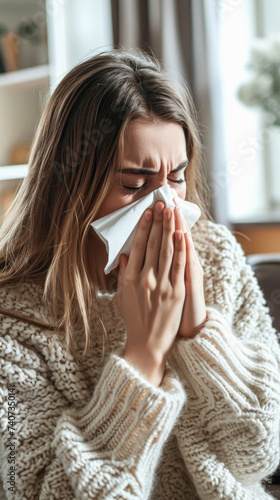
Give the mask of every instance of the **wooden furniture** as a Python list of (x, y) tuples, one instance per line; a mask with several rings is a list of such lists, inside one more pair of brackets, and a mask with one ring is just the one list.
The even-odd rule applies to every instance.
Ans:
[[(264, 295), (267, 304), (270, 310), (271, 317), (273, 318), (273, 327), (280, 333), (280, 253), (272, 253), (270, 254), (262, 254), (248, 255), (246, 261), (252, 268)], [(272, 478), (272, 485), (280, 485), (280, 466)], [(277, 492), (277, 487), (271, 490)], [(280, 498), (278, 495), (276, 498)]]

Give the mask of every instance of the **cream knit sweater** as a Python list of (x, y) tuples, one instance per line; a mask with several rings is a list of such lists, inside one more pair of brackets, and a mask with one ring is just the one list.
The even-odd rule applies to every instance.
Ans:
[[(243, 255), (241, 248), (229, 231), (223, 226), (201, 220), (192, 229), (195, 246), (205, 274), (205, 295), (209, 316), (207, 324), (194, 339), (177, 341), (171, 353), (161, 387), (156, 388), (122, 358), (126, 337), (125, 326), (117, 308), (115, 295), (104, 295), (99, 297), (99, 308), (108, 333), (108, 345), (106, 355), (102, 361), (101, 326), (93, 314), (92, 343), (88, 358), (82, 363), (66, 357), (63, 347), (55, 336), (50, 342), (45, 332), (24, 322), (1, 316), (0, 345), (0, 407), (2, 474), (7, 499), (70, 500), (74, 499), (123, 500), (192, 500), (196, 499), (223, 500), (251, 500), (271, 498), (261, 485), (261, 481), (276, 469), (279, 456), (279, 417), (280, 393), (278, 340), (257, 282)], [(42, 302), (42, 287), (30, 283), (0, 290), (0, 305), (46, 321), (50, 320)]]

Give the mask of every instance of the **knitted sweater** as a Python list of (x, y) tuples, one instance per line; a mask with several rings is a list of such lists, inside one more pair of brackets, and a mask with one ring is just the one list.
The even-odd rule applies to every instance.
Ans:
[[(251, 500), (271, 498), (261, 485), (261, 481), (275, 471), (279, 458), (279, 417), (280, 395), (279, 365), (280, 361), (278, 341), (264, 299), (251, 269), (247, 264), (240, 246), (224, 226), (201, 220), (192, 229), (194, 244), (204, 271), (205, 297), (209, 320), (194, 339), (177, 339), (170, 354), (162, 384), (157, 388), (122, 358), (126, 337), (126, 329), (117, 307), (115, 294), (100, 295), (92, 316), (92, 342), (88, 356), (82, 361), (66, 356), (64, 347), (55, 335), (50, 339), (46, 332), (25, 322), (0, 315), (0, 384), (1, 466), (4, 488), (8, 499), (70, 500), (74, 499), (131, 500)], [(0, 289), (0, 306), (18, 311), (24, 315), (50, 321), (42, 300), (42, 287), (33, 283)], [(102, 359), (102, 327), (94, 313), (97, 306), (107, 330), (108, 343)]]

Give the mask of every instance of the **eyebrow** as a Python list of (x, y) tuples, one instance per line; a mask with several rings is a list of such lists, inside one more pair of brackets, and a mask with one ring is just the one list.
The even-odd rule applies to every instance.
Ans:
[[(159, 172), (157, 171), (153, 171), (149, 169), (137, 168), (125, 168), (117, 170), (123, 172), (121, 173), (126, 173), (136, 175), (155, 175)], [(179, 164), (174, 170), (170, 171), (169, 175), (173, 173), (175, 173), (183, 169), (188, 166), (189, 162), (189, 160), (187, 159)]]

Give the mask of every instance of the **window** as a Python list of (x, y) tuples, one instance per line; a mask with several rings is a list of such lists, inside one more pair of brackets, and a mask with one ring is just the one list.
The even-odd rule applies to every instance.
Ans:
[(278, 163), (280, 156), (280, 127), (268, 127), (263, 113), (260, 109), (245, 106), (238, 98), (238, 90), (241, 84), (248, 79), (250, 73), (247, 67), (250, 57), (250, 51), (253, 40), (257, 37), (266, 37), (275, 32), (280, 32), (280, 0), (241, 0), (233, 2), (232, 8), (228, 9), (229, 0), (223, 0), (222, 31), (222, 41), (221, 54), (224, 92), (227, 162), (227, 166), (230, 182), (229, 218), (233, 221), (254, 219), (259, 221), (274, 219), (280, 211), (280, 171)]

